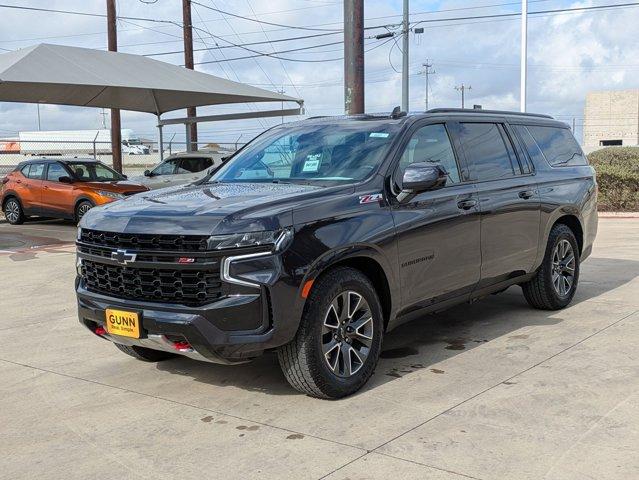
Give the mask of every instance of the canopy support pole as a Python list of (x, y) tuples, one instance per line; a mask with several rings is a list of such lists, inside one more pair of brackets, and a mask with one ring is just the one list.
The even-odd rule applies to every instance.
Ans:
[(159, 146), (160, 162), (162, 162), (164, 158), (164, 153), (163, 155), (164, 150), (163, 133), (163, 126), (162, 122), (161, 117), (160, 115), (157, 115), (158, 122), (159, 140)]
[(191, 126), (190, 122), (185, 124), (186, 134), (186, 150), (187, 152), (191, 152), (194, 150), (193, 147), (192, 139), (191, 134)]

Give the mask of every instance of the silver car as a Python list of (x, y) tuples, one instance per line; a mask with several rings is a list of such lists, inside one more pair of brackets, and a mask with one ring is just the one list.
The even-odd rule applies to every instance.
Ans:
[(156, 166), (151, 170), (146, 170), (142, 176), (131, 178), (131, 180), (141, 183), (151, 189), (155, 189), (190, 183), (198, 180), (204, 177), (211, 171), (219, 167), (223, 161), (222, 159), (226, 154), (218, 152), (185, 152), (172, 155)]

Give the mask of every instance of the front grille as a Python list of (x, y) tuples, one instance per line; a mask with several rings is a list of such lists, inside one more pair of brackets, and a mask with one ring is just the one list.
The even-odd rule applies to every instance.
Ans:
[(87, 229), (81, 229), (80, 242), (88, 245), (114, 248), (139, 250), (160, 250), (176, 252), (193, 252), (206, 251), (208, 236), (204, 235), (162, 235), (107, 232)]
[(90, 291), (119, 298), (155, 302), (176, 303), (194, 306), (201, 305), (217, 299), (221, 296), (221, 284), (218, 270), (210, 269), (141, 268), (98, 263), (84, 259), (82, 263), (81, 274), (85, 282), (85, 287)]

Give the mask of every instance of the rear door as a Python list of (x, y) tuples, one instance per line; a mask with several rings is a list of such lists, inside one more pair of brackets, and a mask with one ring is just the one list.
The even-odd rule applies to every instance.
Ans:
[(45, 163), (33, 163), (25, 166), (21, 171), (24, 177), (15, 182), (19, 184), (18, 193), (25, 212), (29, 214), (40, 215), (42, 210), (42, 179), (45, 167)]
[(56, 216), (61, 216), (65, 217), (73, 215), (75, 206), (74, 201), (74, 191), (75, 187), (71, 184), (59, 182), (59, 177), (71, 177), (70, 172), (60, 163), (56, 162), (48, 164), (42, 184), (42, 204), (43, 214), (49, 213)]
[(481, 121), (459, 122), (457, 132), (469, 169), (471, 178), (475, 183), (478, 191), (481, 214), (481, 279), (477, 289), (529, 272), (532, 268), (537, 255), (540, 221), (540, 198), (534, 175), (526, 159), (516, 151), (509, 128), (505, 123)]
[(402, 203), (396, 202), (391, 206), (397, 234), (403, 305), (406, 308), (423, 307), (465, 295), (469, 296), (479, 279), (480, 269), (480, 221), (478, 203), (475, 185), (467, 181), (467, 171), (453, 146), (447, 124), (443, 123), (428, 124), (420, 123), (411, 128), (394, 173), (392, 182), (399, 185), (406, 166), (415, 162), (432, 162), (443, 166), (449, 174), (446, 186), (438, 190), (421, 193)]

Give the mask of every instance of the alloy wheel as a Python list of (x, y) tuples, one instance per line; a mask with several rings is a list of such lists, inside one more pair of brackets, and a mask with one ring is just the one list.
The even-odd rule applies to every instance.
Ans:
[(552, 258), (552, 279), (553, 287), (556, 293), (564, 298), (569, 293), (573, 287), (576, 262), (574, 251), (572, 245), (568, 240), (563, 239), (558, 242), (553, 251)]
[(82, 203), (78, 208), (78, 220), (79, 220), (93, 207), (87, 203)]
[(18, 203), (14, 200), (9, 200), (5, 206), (5, 216), (10, 223), (14, 223), (18, 221), (20, 214), (20, 207)]
[(330, 370), (338, 377), (347, 378), (357, 373), (363, 366), (371, 350), (373, 339), (373, 321), (372, 314), (369, 304), (359, 293), (349, 290), (341, 293), (335, 297), (328, 308), (324, 318), (322, 329), (322, 349), (325, 360)]

